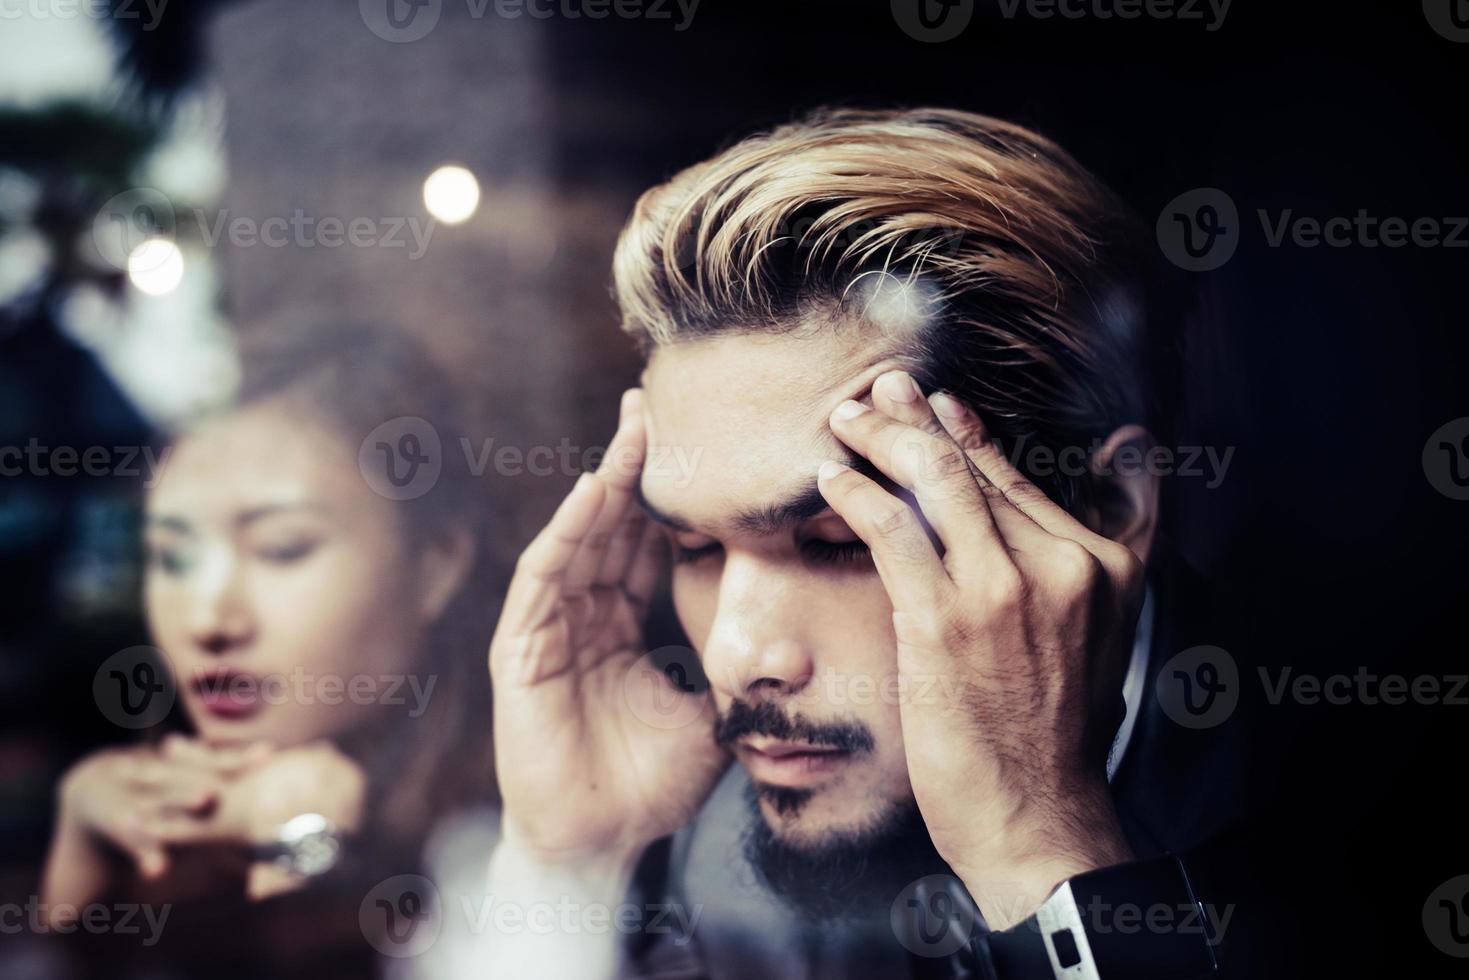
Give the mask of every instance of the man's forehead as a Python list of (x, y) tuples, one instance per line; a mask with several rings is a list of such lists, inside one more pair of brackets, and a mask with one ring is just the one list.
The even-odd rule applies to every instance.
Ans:
[(844, 398), (865, 396), (876, 376), (903, 363), (892, 352), (856, 331), (824, 330), (818, 333), (780, 334), (744, 334), (702, 339), (658, 349), (643, 376), (650, 458), (642, 480), (643, 497), (658, 511), (688, 517), (693, 522), (719, 523), (728, 515), (785, 500), (813, 485), (817, 468), (823, 460), (851, 456), (829, 429), (828, 415)]

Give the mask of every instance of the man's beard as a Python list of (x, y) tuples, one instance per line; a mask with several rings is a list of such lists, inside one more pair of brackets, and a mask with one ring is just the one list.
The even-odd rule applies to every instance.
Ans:
[[(768, 889), (813, 923), (887, 918), (894, 898), (913, 880), (949, 870), (935, 850), (915, 801), (894, 802), (858, 829), (827, 832), (815, 841), (798, 845), (783, 839), (772, 829), (760, 809), (762, 799), (781, 817), (791, 822), (810, 799), (814, 791), (751, 783), (747, 795), (752, 817), (745, 836), (745, 856)], [(875, 743), (869, 729), (855, 721), (816, 723), (797, 715), (791, 720), (775, 702), (763, 701), (752, 706), (737, 700), (717, 723), (714, 739), (728, 749), (749, 735), (763, 735), (786, 741), (802, 741), (843, 751), (855, 756), (872, 751)]]
[(744, 855), (768, 889), (813, 923), (888, 919), (893, 901), (908, 884), (929, 875), (948, 872), (948, 867), (936, 851), (914, 800), (895, 802), (861, 828), (849, 831), (827, 831), (812, 843), (789, 843), (773, 830), (760, 809), (761, 789), (752, 784), (747, 793), (752, 816), (744, 838)]

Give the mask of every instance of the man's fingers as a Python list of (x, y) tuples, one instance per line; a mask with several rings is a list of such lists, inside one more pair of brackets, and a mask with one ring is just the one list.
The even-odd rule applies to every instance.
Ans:
[(1079, 535), (1094, 536), (1093, 533), (1052, 500), (1009, 461), (996, 443), (990, 439), (987, 429), (979, 416), (957, 399), (946, 393), (934, 393), (930, 401), (939, 419), (956, 443), (964, 450), (986, 479), (996, 487), (1012, 505), (1049, 533), (1081, 541)]
[(625, 579), (630, 564), (643, 538), (649, 519), (640, 506), (626, 506), (623, 511), (620, 523), (613, 531), (594, 583), (595, 585), (611, 588), (620, 588)]
[(562, 596), (562, 584), (567, 570), (600, 512), (606, 486), (591, 474), (583, 474), (550, 520), (520, 556), (503, 606), (500, 629), (511, 635), (521, 635), (534, 630), (554, 611)]
[(886, 491), (871, 479), (838, 462), (824, 462), (818, 473), (818, 487), (829, 505), (870, 548), (875, 564), (895, 609), (916, 612), (932, 609), (946, 600), (953, 585), (939, 557), (912, 508)]
[[(918, 428), (946, 444), (957, 444), (935, 412), (930, 400), (923, 397), (915, 380), (904, 371), (890, 371), (878, 377), (871, 388), (875, 408), (897, 421)], [(1009, 503), (966, 454), (965, 458), (974, 480), (985, 500), (995, 523), (1007, 544), (1018, 546), (1037, 530), (1034, 521)]]
[(631, 558), (624, 578), (624, 591), (640, 614), (646, 612), (663, 575), (669, 552), (668, 537), (662, 528), (651, 521), (645, 521), (640, 541)]
[[(992, 439), (979, 416), (956, 398), (945, 393), (935, 393), (930, 400), (937, 416), (958, 445), (962, 447), (981, 472), (1003, 495), (1008, 504), (1025, 515), (1054, 540), (1045, 549), (1054, 559), (1057, 554), (1065, 555), (1064, 548), (1056, 549), (1058, 539), (1081, 545), (1118, 581), (1136, 575), (1137, 561), (1128, 548), (1092, 530), (1055, 502), (1014, 466)], [(1070, 560), (1080, 566), (1082, 556), (1072, 555)]]
[(646, 447), (646, 438), (643, 425), (641, 395), (639, 389), (630, 389), (624, 393), (621, 404), (618, 428), (595, 474), (604, 487), (602, 507), (592, 527), (583, 540), (567, 571), (563, 587), (565, 594), (574, 595), (596, 583), (609, 584), (616, 581), (609, 568), (609, 555), (624, 517), (634, 503), (634, 489), (641, 473)]
[(1005, 558), (1006, 549), (989, 506), (964, 453), (950, 440), (942, 439), (854, 401), (846, 401), (831, 416), (832, 430), (841, 440), (897, 484), (913, 492), (924, 515), (949, 553), (957, 553), (955, 559), (980, 565)]

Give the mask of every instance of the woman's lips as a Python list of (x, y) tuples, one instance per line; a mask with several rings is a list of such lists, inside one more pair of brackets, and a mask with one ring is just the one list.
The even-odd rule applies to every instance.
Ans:
[(770, 785), (794, 788), (806, 786), (819, 781), (849, 761), (850, 753), (828, 747), (803, 743), (769, 742), (758, 745), (746, 742), (738, 747), (738, 754), (753, 780)]
[(254, 715), (265, 706), (259, 695), (259, 682), (254, 676), (237, 671), (211, 671), (198, 675), (192, 687), (203, 709), (218, 717), (229, 719), (242, 719)]

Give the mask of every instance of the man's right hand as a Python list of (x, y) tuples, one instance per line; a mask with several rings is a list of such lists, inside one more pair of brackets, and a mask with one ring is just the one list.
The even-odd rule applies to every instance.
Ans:
[(496, 764), (504, 805), (502, 829), (506, 843), (546, 864), (629, 862), (647, 845), (690, 821), (731, 759), (712, 739), (716, 713), (708, 694), (682, 692), (646, 658), (642, 623), (666, 558), (666, 538), (637, 505), (635, 491), (647, 452), (640, 390), (624, 393), (618, 430), (597, 473), (583, 475), (547, 525), (520, 556), (490, 651)]

